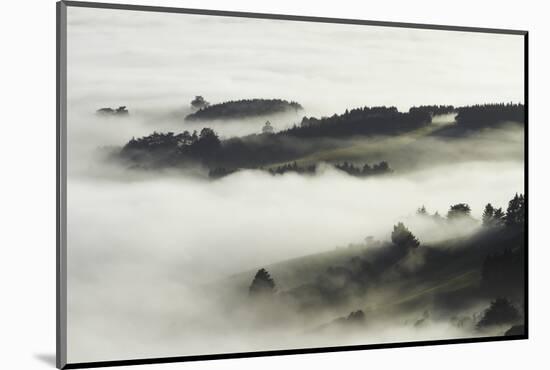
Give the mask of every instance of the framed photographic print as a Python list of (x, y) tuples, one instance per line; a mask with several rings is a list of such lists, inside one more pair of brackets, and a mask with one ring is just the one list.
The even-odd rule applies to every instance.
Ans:
[(58, 154), (57, 359), (59, 368), (74, 368), (518, 339), (528, 337), (527, 262), (527, 31), (342, 19), (65, 1), (58, 3)]

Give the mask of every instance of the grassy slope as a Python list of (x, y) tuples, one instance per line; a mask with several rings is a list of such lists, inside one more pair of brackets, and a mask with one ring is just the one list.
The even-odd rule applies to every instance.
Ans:
[[(434, 132), (441, 129), (441, 125), (432, 125), (420, 128), (398, 136), (380, 137), (358, 138), (350, 140), (352, 144), (342, 148), (320, 150), (314, 153), (295, 160), (299, 166), (305, 166), (315, 164), (321, 162), (362, 161), (366, 158), (376, 158), (383, 161), (382, 154), (386, 152), (389, 145), (394, 146), (397, 141), (402, 148), (412, 144), (421, 138), (429, 136)], [(265, 167), (270, 168), (280, 166), (289, 162), (278, 162)]]
[[(417, 307), (428, 302), (443, 306), (455, 304), (455, 300), (460, 301), (456, 305), (465, 304), (478, 299), (483, 261), (487, 255), (522, 245), (523, 234), (505, 231), (500, 233), (490, 233), (484, 232), (468, 237), (450, 240), (432, 245), (421, 246), (415, 253), (422, 254), (423, 264), (413, 270), (403, 269), (406, 261), (402, 260), (387, 269), (381, 280), (368, 289), (366, 296), (358, 300), (359, 308), (365, 311), (379, 311)], [(359, 256), (368, 260), (375, 254), (386, 248), (390, 248), (390, 244), (383, 244), (375, 249), (364, 246), (349, 247), (275, 263), (264, 267), (271, 273), (281, 292), (298, 292), (309, 284), (315, 283), (316, 279), (327, 271), (329, 267), (346, 266), (352, 257)], [(230, 285), (241, 290), (247, 288), (256, 270), (235, 275), (229, 279)], [(395, 274), (394, 269), (403, 270)], [(370, 301), (369, 297), (378, 297)]]

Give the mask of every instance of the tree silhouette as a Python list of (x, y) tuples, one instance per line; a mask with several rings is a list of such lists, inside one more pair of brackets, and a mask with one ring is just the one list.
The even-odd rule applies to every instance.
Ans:
[(391, 235), (391, 239), (394, 244), (401, 247), (407, 248), (415, 248), (419, 247), (420, 243), (416, 237), (408, 230), (402, 222), (399, 222), (396, 226), (395, 224), (393, 231)]
[(426, 216), (428, 214), (426, 209), (424, 205), (421, 206), (421, 207), (417, 209), (417, 215)]
[(191, 102), (191, 106), (195, 109), (200, 109), (208, 107), (210, 104), (201, 96), (195, 96), (195, 97)]
[(273, 280), (267, 270), (262, 267), (256, 274), (249, 288), (249, 295), (251, 296), (266, 295), (273, 294), (275, 288), (275, 284)]
[(505, 222), (505, 214), (502, 209), (503, 208), (499, 208), (494, 210), (493, 219), (493, 224), (496, 226), (502, 226)]
[(493, 226), (494, 218), (494, 214), (495, 210), (492, 205), (489, 202), (486, 206), (482, 216), (482, 222), (483, 226)]
[(461, 203), (453, 205), (452, 205), (449, 210), (447, 216), (448, 219), (455, 219), (465, 217), (469, 217), (470, 215), (471, 210), (469, 206), (465, 203)]
[(525, 214), (525, 205), (523, 193), (519, 195), (516, 193), (513, 199), (509, 201), (509, 203), (506, 214), (506, 226), (523, 226), (524, 222)]
[(479, 328), (484, 327), (503, 324), (514, 323), (520, 319), (520, 315), (518, 311), (511, 303), (508, 299), (504, 298), (497, 298), (496, 300), (492, 301), (489, 308), (485, 310), (483, 316), (477, 325)]

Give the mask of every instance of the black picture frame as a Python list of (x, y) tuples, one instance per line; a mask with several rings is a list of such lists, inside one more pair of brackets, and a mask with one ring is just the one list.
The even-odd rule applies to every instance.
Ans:
[[(59, 1), (56, 5), (56, 35), (57, 39), (56, 88), (56, 128), (57, 132), (56, 153), (56, 300), (56, 366), (60, 369), (71, 369), (150, 364), (256, 357), (333, 352), (424, 346), (522, 340), (529, 339), (529, 293), (528, 286), (529, 272), (528, 268), (529, 202), (528, 182), (529, 164), (529, 123), (528, 119), (529, 105), (529, 75), (528, 30), (518, 30), (393, 22), (277, 14), (227, 11), (108, 3), (69, 1)], [(524, 153), (525, 225), (525, 288), (525, 330), (523, 335), (497, 336), (406, 342), (400, 342), (360, 345), (247, 352), (153, 358), (145, 358), (90, 362), (68, 363), (66, 359), (67, 337), (67, 268), (66, 264), (67, 248), (67, 220), (66, 210), (67, 178), (66, 172), (67, 164), (66, 106), (67, 76), (67, 7), (126, 10), (131, 11), (188, 14), (310, 22), (346, 24), (400, 28), (413, 28), (418, 29), (520, 35), (524, 37), (524, 94), (525, 116)]]

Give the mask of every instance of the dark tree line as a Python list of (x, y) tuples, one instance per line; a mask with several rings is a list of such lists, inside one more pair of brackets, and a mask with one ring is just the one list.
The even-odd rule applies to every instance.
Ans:
[[(335, 168), (344, 172), (352, 176), (363, 177), (391, 173), (392, 171), (387, 162), (383, 161), (374, 165), (365, 164), (362, 166), (354, 166), (353, 164), (346, 162), (333, 164)], [(272, 175), (280, 175), (289, 172), (293, 172), (301, 174), (316, 174), (317, 165), (310, 165), (302, 167), (298, 166), (296, 162), (292, 163), (288, 163), (268, 170)]]
[[(481, 269), (481, 290), (486, 294), (494, 296), (513, 297), (517, 298), (521, 296), (524, 287), (525, 257), (523, 236), (525, 219), (525, 197), (521, 194), (516, 194), (509, 202), (505, 213), (501, 208), (495, 208), (490, 203), (486, 205), (482, 217), (482, 223), (484, 230), (476, 244), (500, 246), (496, 250), (480, 257), (482, 262)], [(472, 219), (470, 207), (465, 203), (459, 203), (451, 206), (447, 215), (447, 222), (459, 219)], [(423, 205), (417, 211), (417, 215), (425, 217), (433, 217), (439, 220), (446, 220), (438, 216), (430, 215)], [(480, 322), (481, 326), (490, 325), (486, 322), (491, 321), (490, 314)], [(402, 235), (407, 235), (404, 227), (400, 227)]]
[(296, 162), (288, 163), (283, 165), (268, 169), (268, 172), (273, 175), (281, 175), (290, 172), (301, 174), (316, 174), (316, 165), (311, 165), (302, 167), (298, 166)]
[(485, 127), (493, 126), (500, 123), (510, 121), (524, 123), (525, 117), (525, 110), (523, 104), (506, 103), (508, 104), (500, 103), (502, 104), (490, 104), (467, 106), (458, 108), (457, 113), (456, 120), (458, 124), (464, 127), (472, 129), (477, 129)]
[(240, 138), (232, 138), (222, 141), (212, 129), (204, 127), (199, 134), (186, 131), (180, 134), (168, 133), (155, 133), (138, 139), (132, 138), (122, 149), (120, 153), (122, 158), (132, 161), (137, 165), (163, 167), (182, 165), (191, 162), (198, 162), (212, 169), (223, 167), (230, 171), (239, 168), (255, 168), (275, 162), (285, 162), (311, 153), (312, 149), (295, 140), (277, 135), (251, 135)]
[(335, 114), (331, 117), (315, 118), (304, 117), (299, 125), (278, 133), (282, 135), (301, 138), (332, 137), (342, 137), (378, 135), (392, 135), (402, 133), (416, 129), (431, 123), (431, 113), (421, 110), (412, 110), (412, 112), (404, 113), (399, 112), (396, 107), (364, 107), (350, 110), (346, 110), (342, 115)]
[[(349, 138), (359, 135), (398, 135), (431, 124), (432, 115), (450, 111), (452, 106), (423, 106), (411, 108), (408, 113), (401, 113), (394, 107), (369, 107), (347, 110), (342, 114), (318, 119), (304, 117), (300, 125), (274, 134), (266, 135), (259, 134), (232, 138), (221, 141), (212, 129), (204, 128), (199, 134), (185, 131), (179, 134), (169, 133), (157, 133), (138, 139), (133, 139), (125, 145), (121, 152), (122, 156), (142, 166), (176, 166), (192, 161), (201, 163), (211, 169), (223, 167), (231, 171), (237, 168), (256, 168), (276, 163), (292, 161), (321, 150), (338, 148), (339, 142), (323, 140), (327, 138)], [(513, 120), (516, 113), (523, 111), (523, 105), (497, 104), (457, 108), (459, 125), (468, 125), (471, 120), (487, 123), (504, 119)], [(202, 108), (194, 114), (209, 115), (212, 110), (222, 112), (234, 103), (240, 106), (238, 102), (228, 102)], [(384, 168), (359, 170), (349, 163), (339, 169), (354, 175), (386, 170)], [(262, 98), (239, 102), (266, 102)], [(291, 105), (295, 102), (285, 102)], [(471, 128), (481, 127), (475, 125)]]
[(217, 104), (210, 105), (199, 96), (191, 103), (194, 108), (199, 108), (199, 110), (186, 116), (185, 119), (190, 121), (197, 120), (230, 119), (244, 118), (271, 114), (302, 110), (303, 108), (299, 103), (292, 101), (288, 101), (280, 99), (245, 99), (233, 101), (229, 101)]
[(165, 133), (159, 133), (155, 132), (151, 135), (136, 139), (132, 138), (121, 150), (121, 156), (126, 159), (139, 163), (161, 167), (176, 165), (186, 160), (194, 160), (205, 164), (214, 163), (218, 156), (221, 146), (221, 141), (215, 132), (209, 128), (203, 128), (199, 135), (195, 130), (192, 134), (186, 131), (180, 134), (175, 134), (171, 132)]
[[(513, 227), (523, 227), (525, 220), (525, 199), (523, 194), (517, 194), (517, 192), (509, 202), (505, 213), (502, 208), (496, 208), (489, 202), (485, 207), (482, 216), (482, 225), (488, 227), (504, 226)], [(447, 215), (447, 219), (450, 220), (462, 218), (471, 218), (471, 209), (469, 205), (465, 203), (459, 203), (450, 206)], [(425, 206), (421, 206), (416, 213), (421, 216), (432, 217), (439, 219), (443, 219), (437, 212), (432, 215), (429, 214)]]
[(444, 221), (445, 219), (449, 221), (460, 219), (473, 219), (471, 216), (471, 210), (469, 205), (465, 203), (460, 203), (451, 205), (447, 213), (446, 218), (440, 215), (437, 211), (433, 214), (429, 214), (425, 206), (421, 206), (421, 207), (417, 209), (416, 214), (423, 217), (428, 217), (433, 219), (436, 221)]
[[(335, 168), (355, 177), (364, 177), (380, 175), (391, 173), (393, 172), (387, 162), (383, 161), (374, 165), (365, 164), (362, 166), (355, 166), (347, 162), (334, 164)], [(264, 169), (272, 175), (282, 175), (286, 173), (292, 173), (312, 175), (317, 173), (318, 164), (314, 164), (305, 166), (299, 166), (295, 160), (294, 162), (288, 163), (267, 169)], [(229, 169), (225, 167), (217, 167), (209, 171), (209, 177), (213, 179), (217, 179), (231, 174), (237, 171), (236, 169)]]
[(502, 208), (494, 208), (489, 202), (486, 206), (482, 218), (483, 225), (488, 227), (505, 225), (509, 227), (523, 227), (525, 220), (525, 199), (523, 194), (517, 194), (509, 201), (506, 213), (502, 212)]
[(340, 170), (345, 172), (350, 175), (358, 177), (366, 177), (376, 175), (387, 174), (393, 172), (389, 166), (388, 162), (382, 161), (374, 165), (365, 164), (362, 166), (355, 166), (351, 163), (345, 162), (341, 164), (335, 164), (335, 167)]

